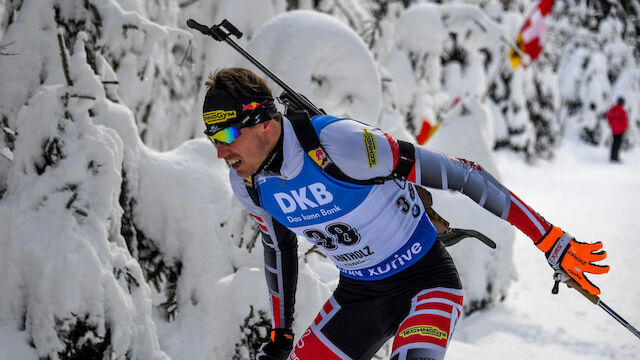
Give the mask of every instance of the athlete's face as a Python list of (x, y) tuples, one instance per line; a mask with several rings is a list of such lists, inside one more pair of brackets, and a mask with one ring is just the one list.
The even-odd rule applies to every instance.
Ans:
[[(245, 178), (249, 177), (257, 171), (277, 142), (277, 136), (274, 141), (273, 137), (277, 130), (273, 127), (279, 127), (279, 123), (274, 120), (264, 122), (254, 126), (240, 129), (240, 135), (229, 144), (218, 142), (216, 145), (218, 157), (225, 160), (231, 168), (235, 170), (237, 175)], [(276, 135), (279, 136), (279, 130)]]

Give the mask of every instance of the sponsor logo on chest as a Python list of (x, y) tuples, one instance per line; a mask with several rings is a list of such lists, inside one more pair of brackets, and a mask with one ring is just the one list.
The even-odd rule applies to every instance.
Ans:
[(298, 209), (303, 210), (313, 209), (323, 205), (327, 205), (333, 201), (334, 197), (332, 193), (328, 191), (326, 187), (323, 183), (317, 182), (301, 188), (291, 190), (288, 192), (282, 192), (274, 193), (273, 195), (276, 202), (284, 214), (292, 213)]

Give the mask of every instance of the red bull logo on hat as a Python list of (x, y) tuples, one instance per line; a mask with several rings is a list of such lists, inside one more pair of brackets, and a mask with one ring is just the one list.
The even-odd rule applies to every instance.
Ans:
[(252, 102), (246, 105), (243, 105), (243, 111), (252, 110), (254, 110), (261, 106), (263, 104), (256, 102)]

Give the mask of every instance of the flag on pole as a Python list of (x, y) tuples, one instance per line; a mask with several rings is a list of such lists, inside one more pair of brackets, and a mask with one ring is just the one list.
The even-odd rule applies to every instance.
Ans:
[[(424, 145), (433, 135), (438, 129), (441, 123), (432, 124), (427, 118), (423, 117), (422, 120), (422, 124), (416, 139), (419, 145)], [(450, 108), (446, 111), (448, 111), (456, 107), (460, 103), (461, 99), (460, 97), (456, 97), (452, 103)]]
[(509, 57), (512, 68), (516, 70), (522, 63), (525, 68), (535, 61), (542, 51), (545, 41), (548, 26), (551, 20), (551, 15), (553, 4), (553, 0), (541, 0), (539, 4), (533, 10), (522, 27), (517, 37), (515, 44), (517, 48), (511, 48), (509, 52)]
[(435, 132), (438, 128), (440, 124), (438, 123), (434, 125), (433, 125), (425, 118), (423, 118), (423, 122), (422, 123), (421, 128), (417, 137), (417, 141), (419, 145), (424, 145)]

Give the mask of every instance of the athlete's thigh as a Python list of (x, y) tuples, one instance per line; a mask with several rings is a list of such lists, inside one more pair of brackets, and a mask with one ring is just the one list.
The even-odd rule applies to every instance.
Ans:
[(340, 304), (333, 295), (325, 304), (316, 318), (302, 336), (294, 348), (289, 358), (291, 360), (369, 360), (384, 343), (392, 336), (401, 316), (396, 321), (395, 327), (387, 315), (377, 313), (380, 308), (376, 302)]
[(456, 323), (462, 311), (463, 295), (463, 290), (447, 288), (433, 288), (422, 291), (412, 299), (411, 311), (401, 324), (394, 339), (391, 360), (443, 360), (444, 356)]

